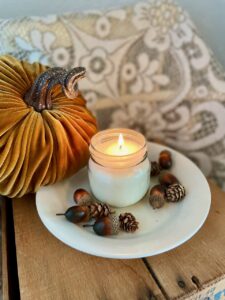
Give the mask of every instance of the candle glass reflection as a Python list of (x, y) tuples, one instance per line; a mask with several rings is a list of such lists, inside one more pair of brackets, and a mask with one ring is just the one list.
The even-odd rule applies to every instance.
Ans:
[(89, 180), (92, 192), (95, 198), (101, 201), (116, 207), (123, 207), (131, 205), (141, 200), (148, 191), (150, 183), (150, 165), (147, 153), (147, 148), (146, 141), (143, 135), (130, 129), (111, 129), (102, 131), (98, 133), (92, 138), (90, 146), (90, 152), (91, 156), (89, 162)]

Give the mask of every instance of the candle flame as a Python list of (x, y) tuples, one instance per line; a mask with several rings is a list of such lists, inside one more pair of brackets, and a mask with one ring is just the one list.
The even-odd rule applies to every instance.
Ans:
[(119, 134), (118, 143), (119, 149), (122, 149), (123, 144), (124, 146), (124, 141), (123, 136), (121, 133)]

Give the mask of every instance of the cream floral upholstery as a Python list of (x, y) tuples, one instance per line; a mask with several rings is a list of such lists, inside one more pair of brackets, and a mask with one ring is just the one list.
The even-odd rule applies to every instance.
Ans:
[(67, 68), (79, 65), (85, 66), (88, 72), (87, 79), (80, 84), (88, 101), (89, 106), (97, 116), (101, 128), (112, 127), (129, 127), (142, 131), (149, 140), (160, 140), (184, 153), (197, 162), (207, 176), (214, 177), (225, 189), (225, 79), (224, 72), (215, 60), (212, 53), (205, 44), (188, 15), (170, 0), (140, 2), (133, 6), (107, 11), (92, 11), (81, 14), (74, 13), (58, 16), (36, 17), (0, 21), (0, 53), (10, 53), (19, 58)]

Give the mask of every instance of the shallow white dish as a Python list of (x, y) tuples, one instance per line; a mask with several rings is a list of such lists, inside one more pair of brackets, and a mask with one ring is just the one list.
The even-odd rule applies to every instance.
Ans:
[[(73, 192), (78, 188), (83, 188), (90, 190), (86, 168), (82, 170), (74, 176), (64, 181), (48, 187), (44, 187), (36, 194), (36, 204), (38, 213), (42, 221), (47, 228), (53, 235), (66, 244), (76, 249), (93, 255), (111, 258), (118, 258), (123, 259), (144, 257), (159, 254), (172, 249), (180, 245), (192, 237), (202, 226), (209, 212), (211, 200), (211, 193), (207, 182), (204, 176), (195, 164), (181, 154), (167, 147), (153, 143), (149, 143), (149, 156), (150, 160), (157, 160), (160, 151), (167, 148), (171, 150), (173, 157), (173, 166), (170, 171), (178, 178), (185, 187), (187, 195), (182, 202), (174, 204), (167, 204), (162, 208), (158, 210), (153, 210), (146, 199), (132, 206), (118, 209), (115, 210), (118, 214), (122, 212), (132, 212), (140, 223), (138, 232), (126, 234), (122, 232), (117, 236), (103, 237), (98, 236), (89, 228), (84, 228), (81, 226), (75, 225), (67, 221), (64, 216), (56, 216), (56, 213), (64, 212), (68, 207), (74, 205), (73, 198)], [(151, 187), (157, 183), (157, 179), (151, 179)]]

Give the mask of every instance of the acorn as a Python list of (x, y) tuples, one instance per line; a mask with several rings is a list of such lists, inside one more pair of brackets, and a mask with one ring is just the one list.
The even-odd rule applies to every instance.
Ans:
[(111, 216), (104, 217), (97, 220), (93, 225), (89, 224), (86, 224), (82, 226), (84, 227), (93, 227), (93, 229), (96, 234), (101, 236), (114, 235), (118, 234), (120, 227), (118, 217), (109, 215)]
[(149, 201), (150, 205), (154, 208), (152, 209), (158, 209), (162, 207), (165, 203), (166, 199), (165, 198), (165, 187), (162, 185), (159, 184), (154, 186), (153, 187), (150, 192)]
[(171, 173), (167, 172), (165, 172), (160, 176), (159, 180), (160, 184), (165, 186), (167, 187), (171, 185), (176, 183), (180, 183), (178, 179)]
[(167, 150), (162, 150), (164, 151), (160, 152), (159, 160), (159, 164), (162, 169), (170, 169), (172, 166), (172, 156), (171, 152)]
[(65, 213), (59, 213), (55, 215), (60, 216), (65, 216), (67, 220), (75, 224), (84, 222), (88, 222), (90, 219), (90, 211), (88, 207), (89, 206), (71, 206), (73, 207), (68, 208)]
[(74, 193), (73, 197), (76, 204), (81, 205), (87, 205), (91, 204), (92, 200), (93, 201), (91, 196), (89, 192), (88, 193), (85, 189), (79, 188), (81, 189), (77, 189)]
[(160, 174), (161, 170), (161, 168), (158, 162), (154, 161), (151, 161), (151, 176), (158, 176)]

